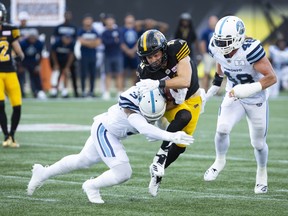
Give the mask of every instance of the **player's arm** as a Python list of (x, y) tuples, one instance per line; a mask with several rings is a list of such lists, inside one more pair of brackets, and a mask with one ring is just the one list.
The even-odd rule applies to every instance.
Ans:
[(207, 101), (216, 94), (219, 90), (221, 86), (223, 80), (224, 74), (221, 69), (221, 65), (218, 63), (216, 63), (216, 70), (214, 78), (212, 82), (213, 85), (209, 88), (206, 94), (206, 101)]
[(18, 40), (14, 40), (12, 43), (12, 47), (14, 51), (16, 54), (17, 55), (16, 60), (17, 58), (18, 57), (21, 62), (24, 58), (25, 57), (20, 45), (19, 41)]
[(187, 56), (186, 57), (182, 59), (178, 62), (177, 69), (177, 76), (176, 76), (171, 79), (163, 81), (165, 82), (165, 87), (172, 89), (179, 89), (186, 88), (190, 87), (192, 70), (190, 62), (190, 58), (191, 57)]
[(260, 73), (264, 76), (257, 82), (245, 84), (239, 84), (234, 87), (233, 88), (229, 93), (229, 96), (232, 97), (241, 98), (245, 98), (257, 93), (269, 87), (275, 83), (277, 82), (277, 78), (273, 68), (272, 68), (271, 64), (266, 56), (262, 57), (259, 61), (255, 62), (253, 66), (256, 71)]
[(164, 140), (178, 143), (189, 144), (194, 142), (194, 138), (191, 136), (182, 131), (179, 131), (174, 133), (163, 130), (153, 125), (148, 123), (146, 119), (141, 115), (133, 111), (126, 108), (124, 108), (124, 112), (127, 114), (127, 118), (129, 122), (139, 133), (144, 135), (150, 138), (158, 140)]

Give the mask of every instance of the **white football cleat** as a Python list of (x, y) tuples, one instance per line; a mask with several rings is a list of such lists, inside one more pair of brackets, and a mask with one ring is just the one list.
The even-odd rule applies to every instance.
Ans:
[(205, 172), (204, 176), (204, 180), (207, 181), (214, 181), (217, 177), (219, 173), (218, 170), (212, 167), (211, 167)]
[(27, 193), (30, 197), (38, 187), (39, 189), (43, 184), (46, 179), (43, 178), (43, 172), (45, 171), (45, 167), (44, 167), (40, 164), (34, 164), (33, 167), (32, 172), (32, 176), (30, 181), (28, 185), (27, 192)]
[(260, 184), (256, 184), (255, 188), (254, 189), (255, 194), (263, 194), (268, 192), (268, 186), (266, 185)]
[(88, 198), (91, 203), (102, 204), (105, 202), (103, 201), (99, 192), (99, 189), (95, 189), (93, 186), (93, 183), (94, 179), (90, 179), (86, 181), (85, 181), (82, 186), (83, 191), (85, 192)]
[(162, 178), (163, 177), (156, 176), (153, 170), (153, 162), (150, 166), (150, 171), (151, 179), (149, 185), (149, 192), (153, 197), (157, 196), (160, 185)]
[(163, 177), (165, 173), (165, 169), (163, 165), (159, 163), (152, 163), (151, 166), (152, 166), (153, 174), (159, 177)]

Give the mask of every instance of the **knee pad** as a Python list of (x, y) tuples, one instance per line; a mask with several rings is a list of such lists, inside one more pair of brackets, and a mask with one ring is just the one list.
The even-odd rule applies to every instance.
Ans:
[(257, 140), (251, 140), (251, 145), (257, 150), (262, 150), (264, 146), (265, 142), (265, 140), (263, 139), (259, 139)]
[(192, 119), (192, 115), (191, 112), (190, 112), (187, 110), (183, 109), (183, 110), (178, 111), (175, 117), (175, 120), (176, 118), (178, 122), (179, 121), (184, 125), (186, 126), (190, 121)]
[(132, 174), (132, 169), (130, 163), (123, 163), (125, 164), (121, 164), (116, 166), (112, 168), (111, 169), (111, 170), (114, 174), (115, 177), (119, 183), (122, 183), (130, 179)]
[(217, 130), (216, 131), (220, 134), (230, 134), (231, 130), (232, 130), (231, 126), (230, 126), (227, 124), (221, 124), (217, 126)]

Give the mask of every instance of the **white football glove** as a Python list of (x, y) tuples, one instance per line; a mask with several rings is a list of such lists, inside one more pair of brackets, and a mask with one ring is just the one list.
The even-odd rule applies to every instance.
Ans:
[(159, 87), (160, 81), (158, 80), (146, 79), (142, 79), (144, 80), (140, 80), (140, 82), (137, 82), (136, 84), (137, 88), (138, 86), (139, 92), (142, 96), (143, 93), (151, 91)]
[(147, 136), (146, 138), (148, 142), (155, 142), (160, 140), (150, 137)]
[(186, 95), (188, 90), (188, 88), (183, 88), (181, 89), (177, 89), (177, 91), (173, 90), (174, 89), (169, 89), (172, 96), (175, 100), (175, 103), (178, 104), (182, 104), (185, 100)]
[(206, 94), (206, 101), (207, 101), (217, 93), (220, 88), (219, 86), (213, 85), (208, 89), (208, 90)]
[(207, 102), (205, 90), (202, 88), (200, 88), (200, 95), (202, 102), (202, 104), (200, 114), (204, 113), (206, 102)]
[(194, 141), (194, 140), (193, 136), (189, 135), (182, 131), (177, 131), (179, 132), (172, 133), (172, 135), (170, 137), (169, 141), (170, 141), (177, 144), (183, 144), (187, 146), (193, 143)]

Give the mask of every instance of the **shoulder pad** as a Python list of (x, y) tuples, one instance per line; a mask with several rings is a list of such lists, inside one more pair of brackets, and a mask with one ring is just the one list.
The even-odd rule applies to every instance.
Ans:
[(167, 43), (168, 47), (168, 51), (169, 55), (175, 55), (177, 59), (178, 62), (190, 54), (190, 50), (188, 46), (186, 41), (184, 40), (178, 39), (174, 39), (176, 40), (171, 40)]
[(242, 47), (245, 52), (247, 60), (250, 64), (252, 64), (258, 61), (264, 57), (265, 56), (265, 52), (262, 46), (260, 41), (258, 40), (250, 39), (246, 39), (243, 44)]

